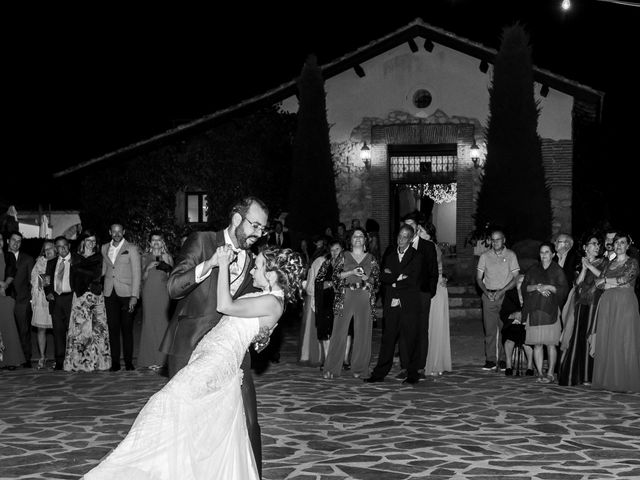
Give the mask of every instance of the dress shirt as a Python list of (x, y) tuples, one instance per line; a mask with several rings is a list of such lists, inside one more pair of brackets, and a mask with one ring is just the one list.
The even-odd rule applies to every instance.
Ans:
[[(223, 230), (225, 244), (231, 246), (236, 254), (236, 257), (233, 263), (237, 263), (240, 268), (234, 270), (233, 266), (230, 266), (230, 283), (233, 285), (238, 279), (244, 271), (246, 260), (246, 252), (245, 250), (234, 247), (227, 229)], [(202, 262), (195, 267), (195, 279), (196, 283), (200, 283), (210, 276), (212, 269), (210, 269), (207, 273), (203, 274), (202, 271), (204, 267), (204, 262)]]
[(64, 272), (62, 281), (61, 290), (59, 293), (70, 293), (71, 291), (70, 282), (69, 277), (70, 279), (70, 265), (71, 255), (70, 253), (65, 257), (58, 257), (56, 265), (56, 273), (61, 261), (64, 262)]
[(124, 239), (120, 241), (120, 243), (116, 246), (114, 246), (113, 241), (109, 243), (108, 257), (114, 265), (115, 261), (118, 254), (121, 248), (124, 243)]

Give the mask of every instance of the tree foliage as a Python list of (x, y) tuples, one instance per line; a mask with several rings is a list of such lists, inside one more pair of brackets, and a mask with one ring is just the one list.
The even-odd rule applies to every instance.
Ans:
[(326, 96), (323, 77), (315, 56), (310, 55), (305, 63), (298, 81), (299, 99), (298, 121), (293, 150), (293, 160), (287, 224), (294, 230), (307, 235), (323, 231), (327, 225), (336, 225), (339, 219), (333, 166), (326, 109)]
[(504, 29), (500, 49), (495, 60), (492, 84), (490, 91), (489, 120), (487, 132), (487, 155), (475, 218), (476, 230), (482, 229), (487, 223), (500, 226), (507, 231), (511, 241), (528, 238), (544, 240), (550, 237), (552, 216), (549, 191), (546, 185), (540, 140), (537, 130), (539, 111), (533, 92), (533, 75), (529, 37), (521, 26), (517, 24)]
[(273, 106), (252, 114), (231, 120), (212, 129), (125, 161), (114, 162), (88, 173), (82, 181), (81, 198), (83, 227), (95, 228), (104, 239), (110, 224), (115, 221), (122, 222), (129, 238), (144, 247), (150, 230), (162, 230), (173, 249), (177, 248), (185, 227), (176, 221), (176, 194), (187, 189), (200, 189), (208, 194), (209, 223), (195, 228), (218, 229), (228, 224), (228, 212), (232, 204), (243, 196), (254, 195), (264, 200), (272, 212), (283, 209), (287, 201), (291, 158), (291, 145), (295, 123), (295, 115), (283, 113)]

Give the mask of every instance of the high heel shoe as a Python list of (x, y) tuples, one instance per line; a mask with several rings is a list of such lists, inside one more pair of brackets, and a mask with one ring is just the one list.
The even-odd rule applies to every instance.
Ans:
[(42, 357), (44, 358), (40, 358), (38, 362), (37, 369), (40, 370), (44, 368), (46, 363), (46, 358)]
[(334, 377), (333, 373), (329, 371), (324, 371), (323, 376), (324, 379), (333, 379)]

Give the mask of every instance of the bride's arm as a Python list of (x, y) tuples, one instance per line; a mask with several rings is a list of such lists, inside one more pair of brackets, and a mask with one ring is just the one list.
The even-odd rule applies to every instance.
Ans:
[(232, 299), (229, 288), (229, 265), (230, 261), (233, 256), (233, 251), (227, 247), (218, 247), (219, 267), (219, 271), (217, 289), (217, 309), (220, 313), (231, 316), (251, 318), (254, 317), (275, 317), (276, 321), (282, 313), (283, 308), (281, 303), (272, 295), (264, 295), (256, 297)]

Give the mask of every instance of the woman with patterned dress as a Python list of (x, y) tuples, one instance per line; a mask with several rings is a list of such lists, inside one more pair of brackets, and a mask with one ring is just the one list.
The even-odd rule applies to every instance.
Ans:
[[(557, 358), (557, 345), (559, 341), (561, 332), (559, 306), (563, 304), (569, 290), (564, 272), (558, 264), (552, 261), (554, 250), (553, 244), (544, 241), (539, 247), (540, 262), (530, 268), (525, 275), (521, 288), (524, 301), (522, 315), (526, 323), (526, 338), (525, 343), (534, 347), (534, 361), (539, 376), (538, 381), (542, 383), (551, 383), (555, 381), (554, 371)], [(548, 357), (548, 367), (545, 376), (543, 372), (543, 350), (546, 346)]]
[(46, 361), (46, 333), (47, 329), (52, 328), (52, 319), (49, 308), (49, 303), (46, 298), (44, 288), (50, 280), (46, 275), (46, 266), (48, 261), (56, 257), (56, 249), (53, 240), (44, 240), (40, 255), (37, 259), (31, 274), (31, 296), (32, 316), (31, 325), (38, 328), (37, 337), (40, 354), (40, 358), (38, 362), (37, 368), (40, 369), (44, 368)]
[(81, 371), (108, 370), (111, 366), (111, 358), (107, 322), (101, 283), (102, 267), (102, 256), (97, 247), (97, 238), (91, 230), (85, 230), (78, 251), (82, 258), (80, 262), (71, 266), (70, 273), (70, 283), (74, 292), (72, 308), (67, 335), (65, 358), (62, 368), (66, 371)]
[(323, 378), (329, 379), (339, 376), (342, 370), (344, 357), (346, 339), (351, 318), (353, 317), (354, 333), (352, 347), (351, 370), (355, 378), (367, 378), (369, 374), (369, 367), (371, 355), (372, 326), (375, 319), (375, 305), (380, 273), (379, 264), (371, 254), (366, 251), (366, 233), (363, 228), (357, 227), (350, 231), (349, 243), (352, 250), (345, 251), (341, 259), (334, 268), (333, 279), (336, 297), (334, 303), (334, 322), (332, 335), (324, 368)]
[(436, 293), (431, 300), (429, 316), (428, 331), (428, 351), (426, 363), (424, 369), (426, 375), (440, 375), (445, 371), (452, 371), (451, 351), (450, 342), (448, 291), (446, 284), (446, 280), (443, 276), (442, 252), (437, 243), (435, 227), (429, 223), (426, 228), (419, 227), (419, 235), (423, 238), (434, 243), (437, 257), (438, 269), (439, 276)]
[(633, 290), (639, 273), (638, 261), (626, 254), (631, 242), (630, 237), (626, 234), (619, 233), (614, 240), (614, 248), (616, 256), (604, 269), (601, 275), (596, 281), (596, 287), (603, 290), (598, 306), (595, 326), (593, 332), (595, 336), (594, 355), (594, 364), (592, 388), (623, 392), (640, 392), (640, 314), (638, 310), (638, 301)]
[(141, 480), (198, 480), (203, 479), (258, 480), (258, 473), (247, 430), (241, 393), (242, 373), (240, 365), (251, 342), (263, 332), (272, 330), (283, 313), (285, 303), (293, 301), (300, 295), (303, 267), (300, 255), (288, 249), (281, 250), (269, 248), (258, 255), (252, 274), (254, 286), (261, 290), (233, 300), (229, 290), (229, 264), (235, 252), (228, 246), (218, 247), (219, 276), (216, 288), (218, 310), (224, 314), (219, 323), (204, 336), (191, 355), (188, 365), (178, 372), (159, 392), (152, 396), (139, 414), (126, 438), (95, 468), (85, 475), (85, 480), (114, 479)]
[(1, 246), (4, 244), (2, 234), (0, 234), (0, 334), (3, 339), (4, 347), (3, 358), (0, 359), (0, 367), (12, 370), (25, 362), (24, 354), (21, 346), (20, 339), (15, 321), (14, 313), (15, 301), (11, 296), (6, 295), (6, 289), (15, 275), (15, 267), (12, 267), (10, 263), (6, 261), (5, 254)]
[(600, 239), (596, 236), (590, 234), (584, 243), (583, 248), (585, 255), (582, 259), (582, 268), (576, 280), (572, 296), (571, 293), (563, 311), (563, 317), (564, 329), (562, 335), (561, 349), (563, 353), (558, 374), (558, 384), (565, 386), (584, 384), (591, 384), (593, 369), (593, 359), (589, 353), (588, 335), (592, 328), (598, 303), (602, 290), (596, 289), (595, 282), (604, 267), (605, 260), (599, 256), (600, 248)]
[(157, 230), (149, 234), (149, 249), (142, 257), (141, 261), (142, 267), (142, 313), (143, 317), (138, 358), (138, 365), (157, 371), (165, 365), (166, 355), (160, 351), (160, 346), (169, 322), (169, 312), (170, 300), (167, 288), (167, 281), (174, 264), (171, 256), (167, 251), (163, 234)]
[[(333, 328), (334, 316), (334, 304), (335, 294), (333, 280), (333, 274), (335, 266), (341, 258), (344, 250), (341, 242), (337, 239), (331, 239), (328, 244), (330, 253), (324, 260), (315, 279), (314, 295), (315, 299), (316, 327), (317, 337), (322, 346), (323, 367), (327, 357)], [(350, 348), (350, 342), (348, 336), (345, 357), (345, 363), (348, 358), (348, 351)]]

